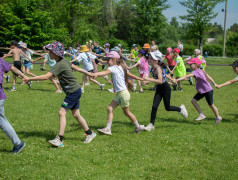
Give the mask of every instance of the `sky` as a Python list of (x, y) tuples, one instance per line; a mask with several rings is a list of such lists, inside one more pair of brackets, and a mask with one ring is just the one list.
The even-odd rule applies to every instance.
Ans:
[[(182, 5), (178, 2), (182, 0), (168, 0), (168, 5), (172, 6), (163, 12), (169, 23), (172, 17), (177, 17), (177, 19), (179, 22), (183, 22), (182, 21), (179, 17), (179, 16), (188, 14), (186, 12), (186, 8), (182, 6)], [(227, 25), (226, 23), (227, 29), (232, 25), (235, 23), (237, 23), (238, 25), (238, 0), (228, 0), (227, 3)], [(224, 26), (224, 18), (225, 12), (222, 12), (222, 9), (225, 9), (225, 2), (223, 3), (218, 4), (214, 10), (214, 11), (218, 13), (217, 17), (215, 18), (211, 21), (212, 23), (217, 22), (217, 23), (222, 25), (223, 28)]]

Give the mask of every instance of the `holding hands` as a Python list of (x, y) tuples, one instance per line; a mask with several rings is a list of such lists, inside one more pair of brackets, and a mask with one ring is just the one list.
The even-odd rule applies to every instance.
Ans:
[(26, 76), (22, 79), (23, 81), (23, 83), (27, 83), (31, 80)]

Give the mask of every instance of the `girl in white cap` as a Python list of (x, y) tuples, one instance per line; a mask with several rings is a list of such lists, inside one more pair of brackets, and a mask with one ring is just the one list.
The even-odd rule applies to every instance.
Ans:
[(162, 58), (161, 54), (157, 51), (154, 52), (150, 52), (149, 60), (149, 64), (153, 67), (151, 71), (154, 79), (146, 77), (143, 79), (156, 83), (156, 91), (154, 97), (152, 108), (151, 115), (150, 123), (145, 128), (146, 131), (150, 131), (154, 130), (154, 125), (156, 117), (157, 110), (162, 99), (163, 99), (165, 108), (167, 111), (176, 111), (181, 114), (184, 118), (188, 118), (188, 114), (186, 109), (184, 105), (182, 105), (179, 107), (172, 106), (170, 105), (171, 93), (171, 89), (168, 83), (166, 78), (169, 78), (170, 80), (174, 80), (164, 73), (164, 68), (166, 68), (166, 65), (160, 61)]
[(127, 89), (130, 85), (128, 82), (128, 76), (135, 79), (139, 80), (143, 80), (143, 79), (129, 73), (124, 64), (119, 53), (115, 51), (111, 51), (108, 55), (107, 57), (107, 61), (110, 67), (105, 71), (94, 73), (94, 77), (103, 76), (110, 74), (112, 75), (112, 79), (114, 88), (116, 93), (116, 95), (107, 108), (108, 114), (107, 122), (107, 126), (106, 127), (102, 129), (97, 129), (100, 133), (108, 135), (112, 135), (111, 131), (111, 127), (113, 118), (113, 110), (119, 105), (121, 106), (123, 111), (126, 116), (130, 118), (130, 120), (134, 123), (135, 127), (135, 128), (134, 132), (139, 133), (144, 129), (144, 125), (140, 125), (137, 120), (135, 116), (130, 112), (129, 107), (130, 94), (128, 90)]

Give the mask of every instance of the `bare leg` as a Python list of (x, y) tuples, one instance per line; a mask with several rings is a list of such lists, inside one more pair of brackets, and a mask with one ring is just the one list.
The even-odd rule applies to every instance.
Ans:
[(74, 109), (76, 110), (72, 110), (72, 113), (74, 117), (78, 122), (84, 130), (85, 131), (89, 130), (89, 128), (85, 120), (80, 114), (80, 113), (79, 109)]
[(208, 106), (212, 109), (215, 116), (216, 117), (220, 116), (219, 115), (219, 113), (217, 107), (213, 104)]
[(45, 66), (47, 61), (46, 58), (43, 62), (43, 66), (42, 69), (45, 69)]
[(140, 92), (144, 92), (143, 91), (142, 85), (140, 80), (137, 80), (139, 87)]
[(80, 88), (84, 89), (85, 84), (86, 80), (86, 76), (87, 77), (84, 73), (83, 78), (82, 87)]
[(36, 75), (30, 72), (28, 68), (26, 68), (26, 74), (31, 76), (36, 77)]
[(115, 101), (113, 99), (107, 108), (108, 113), (107, 120), (112, 122), (113, 118), (113, 111), (118, 105), (119, 104)]
[(199, 114), (203, 113), (202, 112), (202, 110), (198, 104), (196, 99), (193, 98), (191, 101), (191, 102)]
[(136, 116), (135, 118), (134, 114), (131, 113), (129, 109), (129, 107), (126, 107), (122, 108), (122, 109), (124, 113), (133, 123), (137, 121)]
[(98, 85), (100, 85), (100, 83), (96, 80), (90, 77), (89, 76), (89, 80)]
[(59, 134), (57, 135), (63, 136), (64, 134), (65, 129), (66, 125), (66, 115), (69, 109), (65, 109), (61, 107), (59, 111)]

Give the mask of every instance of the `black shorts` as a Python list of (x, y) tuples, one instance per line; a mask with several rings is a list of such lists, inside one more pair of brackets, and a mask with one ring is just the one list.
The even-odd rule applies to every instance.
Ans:
[(99, 63), (98, 59), (95, 59), (95, 63), (98, 64)]
[(72, 61), (72, 64), (77, 65), (79, 65), (79, 62), (78, 61), (74, 61), (73, 63)]
[(79, 89), (72, 93), (66, 95), (66, 96), (62, 105), (60, 106), (66, 109), (72, 109), (70, 110), (79, 109), (79, 100), (81, 96), (81, 88), (79, 88)]
[[(15, 67), (22, 72), (21, 67), (22, 64), (21, 61), (14, 61), (13, 66), (14, 64), (14, 68)], [(15, 76), (19, 76), (17, 74), (13, 73)]]
[(197, 100), (198, 101), (204, 97), (205, 97), (208, 104), (211, 105), (213, 104), (213, 90), (212, 90), (208, 92), (203, 94), (197, 93), (193, 98)]
[(86, 71), (92, 73), (95, 71), (93, 70), (88, 70), (90, 71)]

